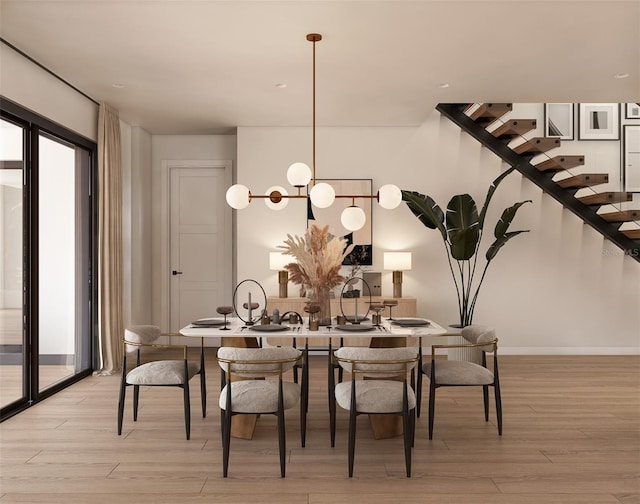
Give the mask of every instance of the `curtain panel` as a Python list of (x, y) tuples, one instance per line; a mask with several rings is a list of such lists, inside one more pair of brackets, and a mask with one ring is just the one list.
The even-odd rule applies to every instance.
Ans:
[(98, 141), (99, 201), (99, 341), (101, 368), (98, 374), (111, 375), (119, 370), (122, 360), (122, 339), (124, 332), (123, 301), (122, 201), (122, 172), (119, 112), (106, 104), (101, 102), (99, 109)]

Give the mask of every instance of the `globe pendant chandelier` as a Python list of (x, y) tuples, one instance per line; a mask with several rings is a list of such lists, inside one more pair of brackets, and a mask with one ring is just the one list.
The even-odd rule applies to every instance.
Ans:
[[(366, 222), (366, 215), (362, 208), (356, 206), (356, 199), (376, 199), (379, 205), (386, 209), (394, 209), (402, 202), (402, 195), (400, 189), (392, 184), (387, 184), (380, 187), (376, 194), (336, 194), (334, 188), (328, 183), (316, 181), (316, 167), (315, 163), (316, 143), (316, 106), (315, 102), (316, 88), (316, 45), (323, 37), (319, 34), (314, 33), (306, 35), (306, 39), (313, 43), (313, 137), (312, 168), (302, 162), (294, 162), (287, 171), (287, 181), (298, 191), (290, 196), (282, 186), (273, 186), (267, 189), (263, 195), (254, 194), (245, 186), (241, 184), (232, 185), (226, 192), (226, 202), (233, 208), (239, 210), (247, 207), (253, 199), (263, 199), (268, 208), (275, 210), (279, 210), (285, 207), (290, 199), (309, 199), (314, 206), (320, 208), (328, 208), (333, 204), (336, 198), (351, 199), (351, 205), (344, 209), (341, 215), (341, 223), (348, 231), (356, 231), (362, 228)], [(302, 194), (301, 189), (310, 185), (309, 194)]]

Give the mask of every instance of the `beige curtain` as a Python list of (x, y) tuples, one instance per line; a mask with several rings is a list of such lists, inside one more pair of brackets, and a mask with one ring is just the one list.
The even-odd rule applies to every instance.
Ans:
[(120, 126), (118, 111), (101, 102), (99, 110), (98, 141), (99, 199), (99, 341), (101, 360), (101, 368), (98, 374), (107, 375), (115, 373), (121, 365), (122, 357), (122, 339), (124, 332), (123, 309), (122, 204), (122, 182)]

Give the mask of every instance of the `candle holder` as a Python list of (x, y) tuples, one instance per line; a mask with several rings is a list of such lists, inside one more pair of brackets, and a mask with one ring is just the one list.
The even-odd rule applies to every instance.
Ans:
[[(267, 313), (267, 299), (266, 294), (261, 284), (254, 280), (250, 279), (246, 279), (238, 284), (234, 291), (233, 298), (233, 308), (237, 315), (243, 322), (247, 326), (252, 326), (255, 322), (260, 320), (262, 315)], [(246, 319), (243, 317), (238, 309), (238, 295), (247, 296), (247, 300), (242, 304), (242, 308), (247, 311)], [(262, 303), (252, 300), (252, 289), (262, 295)], [(254, 319), (253, 315), (253, 311), (258, 309), (261, 306), (263, 306), (262, 312)], [(251, 287), (253, 283), (255, 287)]]

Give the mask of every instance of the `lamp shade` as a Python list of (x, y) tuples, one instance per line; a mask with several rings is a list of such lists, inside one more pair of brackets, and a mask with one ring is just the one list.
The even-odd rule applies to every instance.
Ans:
[(380, 206), (386, 209), (394, 209), (399, 206), (402, 200), (402, 192), (396, 185), (392, 184), (387, 184), (379, 188), (378, 194), (378, 202)]
[(411, 252), (384, 252), (384, 270), (401, 271), (406, 271), (411, 270), (412, 264), (412, 256)]
[(356, 231), (362, 228), (366, 221), (366, 216), (364, 211), (360, 208), (356, 206), (349, 206), (342, 211), (341, 218), (341, 223), (347, 230), (352, 231)]
[(237, 184), (230, 186), (226, 193), (226, 200), (229, 205), (230, 206), (235, 209), (241, 209), (245, 208), (249, 205), (250, 201), (250, 193), (249, 189), (245, 186), (241, 184)]
[(289, 198), (280, 198), (280, 196), (287, 196), (288, 194), (286, 190), (282, 187), (278, 186), (273, 186), (266, 189), (266, 194), (272, 197), (264, 199), (265, 203), (268, 208), (274, 210), (280, 210), (286, 207), (289, 201)]
[(269, 252), (269, 266), (270, 270), (279, 271), (284, 270), (286, 265), (295, 262), (291, 256), (284, 254), (280, 252)]
[(318, 183), (313, 186), (310, 192), (310, 198), (313, 205), (319, 208), (326, 208), (332, 205), (335, 199), (335, 190), (330, 184), (326, 183)]
[(310, 182), (311, 178), (311, 171), (310, 167), (306, 164), (301, 162), (294, 162), (288, 169), (287, 174), (287, 178), (290, 184), (295, 187), (304, 187)]

